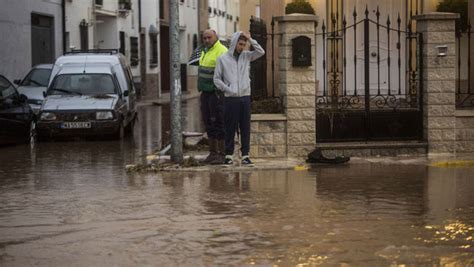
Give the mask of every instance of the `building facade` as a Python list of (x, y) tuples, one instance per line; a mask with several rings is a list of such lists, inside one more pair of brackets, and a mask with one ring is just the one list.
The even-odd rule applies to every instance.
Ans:
[(208, 0), (209, 28), (216, 30), (219, 40), (229, 40), (234, 32), (240, 30), (240, 24), (239, 26), (240, 16), (240, 0)]
[(31, 0), (8, 0), (2, 2), (2, 7), (0, 10), (0, 34), (2, 37), (0, 41), (2, 64), (0, 64), (0, 74), (4, 75), (11, 80), (22, 78), (29, 70), (33, 66), (42, 63), (53, 63), (56, 58), (63, 53), (64, 42), (63, 35), (63, 8), (64, 2), (61, 0), (41, 1)]

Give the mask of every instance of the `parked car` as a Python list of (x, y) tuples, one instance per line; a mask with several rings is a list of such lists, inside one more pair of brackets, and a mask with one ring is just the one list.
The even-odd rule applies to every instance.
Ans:
[(46, 90), (53, 66), (53, 64), (41, 64), (33, 67), (23, 79), (24, 80), (16, 80), (13, 82), (19, 85), (17, 89), (20, 94), (24, 94), (28, 98), (27, 102), (36, 114), (38, 113), (41, 107), (44, 98), (43, 94)]
[(73, 52), (60, 57), (55, 62), (43, 105), (41, 109), (37, 126), (37, 130), (39, 138), (80, 136), (84, 137), (93, 136), (112, 136), (116, 138), (122, 138), (126, 132), (131, 134), (136, 116), (136, 95), (130, 67), (125, 57), (114, 50), (83, 52)]
[(27, 96), (19, 94), (14, 85), (4, 76), (0, 75), (0, 145), (7, 145), (12, 144), (34, 142), (36, 135), (35, 128), (36, 126), (35, 115), (27, 102)]

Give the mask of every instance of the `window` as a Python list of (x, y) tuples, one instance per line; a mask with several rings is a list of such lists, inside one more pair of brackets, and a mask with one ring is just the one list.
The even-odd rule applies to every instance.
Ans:
[(150, 38), (150, 66), (153, 67), (157, 67), (158, 63), (158, 47), (157, 38), (157, 34), (153, 34), (151, 32), (149, 36)]
[(89, 45), (89, 38), (88, 27), (88, 23), (87, 23), (84, 18), (79, 25), (80, 29), (80, 36), (81, 50), (88, 50), (89, 48), (88, 43)]
[(64, 74), (56, 77), (54, 81), (53, 85), (50, 90), (49, 89), (50, 94), (71, 95), (86, 95), (109, 94), (116, 94), (116, 87), (111, 75), (109, 74)]
[(131, 10), (132, 7), (131, 0), (119, 0), (119, 9), (124, 10)]
[(124, 55), (125, 55), (126, 51), (125, 42), (125, 33), (124, 31), (120, 31), (119, 34), (119, 39), (120, 45), (119, 52)]
[(138, 38), (136, 37), (130, 37), (130, 65), (133, 66), (137, 66), (139, 61), (139, 55), (138, 42)]
[(102, 6), (103, 4), (103, 0), (95, 0), (95, 5), (98, 6)]
[(13, 96), (14, 94), (15, 96), (16, 91), (13, 86), (12, 84), (5, 79), (0, 77), (0, 99), (4, 98), (8, 98)]
[(36, 68), (31, 71), (28, 74), (25, 79), (21, 82), (21, 86), (41, 86), (46, 87), (48, 84), (49, 78), (52, 70), (50, 69), (38, 69)]

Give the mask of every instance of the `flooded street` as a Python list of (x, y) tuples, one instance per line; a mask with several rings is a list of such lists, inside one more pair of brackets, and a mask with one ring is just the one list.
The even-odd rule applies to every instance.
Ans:
[[(169, 127), (167, 106), (147, 106), (141, 108), (139, 122), (136, 126), (134, 137), (121, 141), (77, 141), (40, 143), (33, 149), (27, 146), (0, 147), (0, 266), (210, 266), (297, 266), (443, 266), (466, 266), (474, 264), (474, 168), (436, 168), (418, 164), (356, 163), (341, 166), (319, 166), (307, 171), (214, 172), (126, 174), (124, 165), (143, 160), (144, 156), (160, 149), (167, 144)], [(183, 111), (185, 131), (202, 131), (199, 120), (190, 115), (197, 110), (197, 105), (190, 103)]]

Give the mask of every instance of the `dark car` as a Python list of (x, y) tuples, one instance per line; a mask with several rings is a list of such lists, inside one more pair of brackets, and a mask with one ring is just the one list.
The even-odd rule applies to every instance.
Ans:
[(24, 95), (20, 95), (12, 83), (2, 75), (0, 75), (0, 145), (5, 145), (23, 143), (28, 143), (34, 141), (36, 136), (36, 123), (35, 116), (31, 108), (27, 102), (27, 97)]

